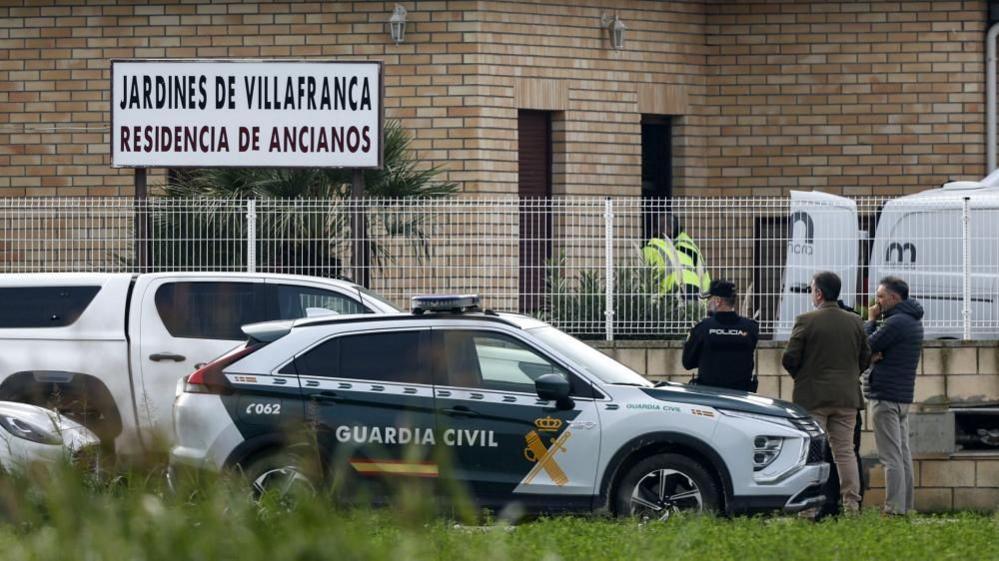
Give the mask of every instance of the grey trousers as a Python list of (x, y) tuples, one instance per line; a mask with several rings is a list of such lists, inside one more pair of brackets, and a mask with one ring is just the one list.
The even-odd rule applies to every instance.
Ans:
[(873, 420), (875, 439), (879, 457), (885, 469), (886, 490), (885, 511), (897, 514), (904, 514), (914, 509), (914, 485), (911, 453), (909, 444), (908, 413), (910, 404), (886, 401), (873, 400)]

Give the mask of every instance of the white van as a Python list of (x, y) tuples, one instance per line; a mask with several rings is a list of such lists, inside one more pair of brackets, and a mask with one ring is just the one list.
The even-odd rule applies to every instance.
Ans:
[(926, 339), (963, 337), (964, 271), (963, 205), (966, 197), (969, 205), (971, 316), (973, 339), (996, 339), (999, 335), (999, 206), (999, 187), (995, 173), (983, 180), (950, 182), (939, 188), (895, 199), (886, 203), (880, 215), (870, 257), (868, 290), (873, 294), (880, 279), (889, 275), (899, 276), (909, 284), (911, 296), (919, 300), (925, 311), (923, 320)]
[(786, 250), (787, 254), (782, 281), (782, 288), (774, 334), (775, 340), (788, 340), (796, 316), (813, 309), (811, 301), (810, 286), (812, 276), (819, 271), (831, 271), (837, 273), (842, 280), (841, 297), (845, 304), (852, 307), (855, 303), (859, 240), (857, 210), (855, 200), (819, 192), (792, 191), (789, 219), (790, 225)]
[(964, 275), (963, 214), (964, 198), (968, 199), (970, 220), (971, 316), (973, 339), (999, 339), (999, 174), (998, 170), (981, 181), (950, 182), (941, 187), (888, 201), (879, 213), (866, 274), (866, 294), (855, 289), (858, 277), (860, 243), (866, 238), (860, 227), (855, 201), (843, 197), (815, 192), (792, 192), (791, 226), (775, 335), (776, 340), (787, 340), (796, 316), (812, 308), (807, 288), (812, 274), (822, 269), (837, 272), (843, 281), (842, 298), (848, 306), (865, 306), (872, 297), (881, 278), (890, 275), (899, 276), (910, 285), (910, 296), (919, 300), (925, 311), (923, 321), (926, 339), (961, 338), (963, 334)]

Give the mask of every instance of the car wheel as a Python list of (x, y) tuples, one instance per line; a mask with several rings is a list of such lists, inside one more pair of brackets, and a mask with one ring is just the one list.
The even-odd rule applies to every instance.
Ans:
[(307, 462), (298, 454), (287, 451), (279, 451), (265, 454), (253, 460), (243, 469), (243, 473), (248, 481), (253, 499), (259, 501), (271, 498), (281, 503), (292, 504), (297, 498), (314, 496), (316, 492), (314, 470), (310, 470)]
[(645, 520), (667, 520), (673, 515), (681, 512), (700, 513), (717, 511), (719, 504), (719, 493), (714, 480), (701, 464), (685, 456), (676, 454), (658, 454), (642, 460), (627, 472), (617, 489), (615, 511), (620, 516), (630, 516)]

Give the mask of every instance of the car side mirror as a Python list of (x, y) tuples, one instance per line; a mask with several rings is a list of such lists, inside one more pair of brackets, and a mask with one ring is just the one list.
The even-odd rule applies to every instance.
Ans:
[(570, 396), (570, 384), (568, 380), (559, 374), (546, 374), (536, 378), (535, 383), (536, 391), (540, 399), (556, 402), (556, 406), (560, 409), (570, 409), (574, 407), (574, 403)]

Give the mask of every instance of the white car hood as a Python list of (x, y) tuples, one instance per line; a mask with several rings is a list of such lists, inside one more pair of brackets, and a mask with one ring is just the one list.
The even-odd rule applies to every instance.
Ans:
[(16, 402), (6, 401), (0, 401), (0, 415), (13, 417), (28, 422), (55, 433), (62, 437), (64, 445), (68, 447), (72, 452), (87, 446), (99, 444), (99, 438), (90, 430), (84, 426), (54, 411), (38, 406)]

